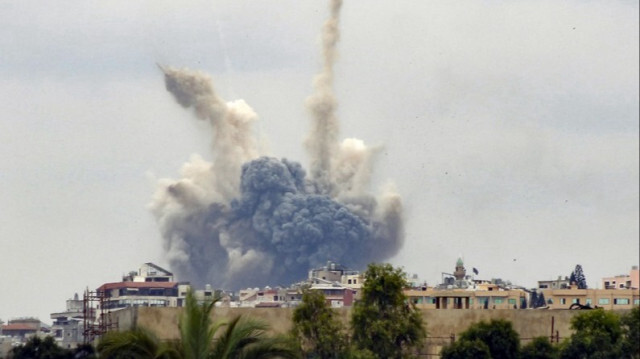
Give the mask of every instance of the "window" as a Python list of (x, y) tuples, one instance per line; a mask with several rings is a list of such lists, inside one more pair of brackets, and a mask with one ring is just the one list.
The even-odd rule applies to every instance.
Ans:
[(553, 300), (554, 299), (550, 298), (547, 300), (547, 304), (553, 304)]
[(566, 298), (561, 298), (560, 300), (560, 304), (565, 305), (566, 303)]
[(577, 304), (575, 303), (579, 304), (580, 303), (580, 299), (578, 298), (573, 298), (572, 300), (572, 304)]
[(609, 298), (601, 298), (598, 300), (598, 304), (601, 305), (608, 305), (609, 303)]
[(509, 300), (508, 298), (508, 303), (511, 305), (515, 305), (516, 303), (516, 299), (512, 298), (510, 298)]
[(614, 304), (617, 305), (628, 305), (629, 303), (629, 299), (627, 298), (615, 298), (614, 300)]
[(640, 299), (634, 299), (633, 303), (635, 304), (633, 305), (640, 305)]
[(494, 304), (502, 304), (503, 302), (503, 298), (494, 298)]
[(352, 284), (352, 280), (350, 279), (348, 279), (348, 284)]
[(586, 305), (591, 306), (592, 304), (592, 300), (591, 298), (587, 298), (586, 301)]

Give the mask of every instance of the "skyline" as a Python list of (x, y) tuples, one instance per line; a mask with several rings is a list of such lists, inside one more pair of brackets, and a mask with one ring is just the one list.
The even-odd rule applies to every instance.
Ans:
[[(582, 265), (590, 287), (602, 277), (624, 273), (639, 262), (638, 127), (638, 4), (633, 2), (506, 2), (449, 4), (443, 1), (358, 4), (346, 1), (342, 9), (335, 78), (335, 89), (341, 126), (340, 139), (355, 136), (374, 146), (383, 146), (376, 160), (372, 192), (392, 179), (405, 207), (405, 243), (391, 262), (432, 282), (460, 256), (482, 274), (509, 279), (503, 273), (518, 273), (527, 288), (535, 281), (569, 275), (577, 263)], [(273, 155), (309, 164), (302, 145), (310, 123), (304, 100), (312, 93), (311, 78), (321, 69), (319, 31), (328, 13), (328, 3), (301, 4), (291, 1), (248, 3), (192, 1), (179, 5), (168, 2), (69, 2), (70, 6), (25, 2), (0, 5), (2, 119), (0, 123), (0, 180), (5, 189), (0, 196), (2, 258), (0, 268), (6, 281), (0, 296), (0, 320), (34, 314), (45, 320), (79, 290), (111, 281), (117, 274), (149, 261), (166, 267), (159, 230), (148, 208), (158, 179), (176, 177), (178, 168), (193, 154), (210, 157), (210, 139), (207, 128), (171, 100), (155, 63), (209, 72), (225, 100), (244, 99), (259, 113), (256, 135)]]

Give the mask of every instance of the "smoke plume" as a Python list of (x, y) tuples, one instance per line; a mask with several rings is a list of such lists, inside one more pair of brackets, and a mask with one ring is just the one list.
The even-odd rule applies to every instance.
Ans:
[(397, 252), (403, 241), (402, 203), (398, 194), (390, 186), (377, 196), (372, 195), (369, 189), (375, 150), (366, 146), (363, 141), (353, 138), (338, 142), (339, 124), (336, 114), (336, 101), (333, 91), (333, 68), (339, 36), (338, 21), (342, 0), (332, 0), (329, 18), (323, 27), (322, 36), (324, 62), (322, 70), (314, 79), (314, 91), (306, 102), (312, 116), (311, 131), (305, 143), (310, 156), (310, 172), (309, 176), (300, 164), (292, 161), (265, 156), (256, 145), (252, 125), (258, 118), (255, 113), (242, 99), (227, 103), (216, 94), (210, 77), (201, 72), (163, 67), (166, 87), (180, 105), (191, 110), (199, 120), (209, 121), (212, 131), (212, 157), (210, 162), (195, 154), (184, 166), (179, 180), (161, 180), (151, 203), (151, 209), (159, 225), (170, 266), (180, 280), (188, 280), (199, 286), (207, 284), (233, 289), (249, 286), (286, 285), (304, 278), (309, 269), (331, 260), (360, 270), (370, 262), (384, 260)]

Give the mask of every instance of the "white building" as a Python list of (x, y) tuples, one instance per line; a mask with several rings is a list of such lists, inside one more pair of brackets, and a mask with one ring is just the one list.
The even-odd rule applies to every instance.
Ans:
[[(51, 313), (50, 317), (54, 320), (51, 329), (51, 333), (60, 347), (70, 349), (76, 348), (80, 344), (84, 342), (84, 337), (83, 333), (84, 329), (84, 307), (83, 300), (79, 299), (77, 292), (72, 299), (68, 299), (66, 302), (66, 312)], [(89, 320), (95, 320), (95, 311), (90, 308), (89, 315)]]

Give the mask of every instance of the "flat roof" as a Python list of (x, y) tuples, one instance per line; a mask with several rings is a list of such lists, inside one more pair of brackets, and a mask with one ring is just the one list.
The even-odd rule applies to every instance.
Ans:
[(96, 291), (101, 291), (114, 289), (129, 288), (149, 288), (168, 289), (177, 287), (179, 283), (177, 282), (115, 282), (111, 283), (106, 283), (99, 287)]

